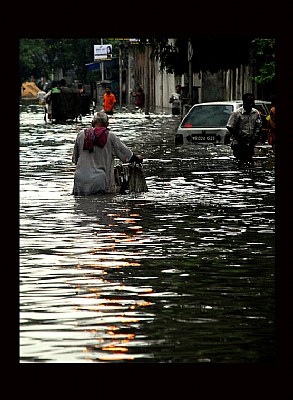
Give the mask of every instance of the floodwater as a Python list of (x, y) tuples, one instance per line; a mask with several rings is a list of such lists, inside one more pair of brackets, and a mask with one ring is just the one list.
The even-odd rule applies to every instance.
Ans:
[(179, 119), (168, 114), (145, 114), (118, 110), (110, 119), (110, 128), (136, 153), (144, 155), (144, 170), (149, 192), (138, 194), (75, 197), (71, 194), (75, 167), (70, 160), (76, 135), (81, 128), (90, 126), (91, 114), (81, 120), (60, 124), (44, 123), (42, 106), (32, 103), (22, 103), (20, 107), (20, 208), (19, 213), (20, 233), (20, 281), (19, 290), (20, 316), (19, 362), (55, 363), (250, 363), (275, 361), (275, 179), (274, 156), (269, 146), (257, 147), (254, 168), (238, 169), (229, 146), (209, 144), (174, 146), (174, 132)]

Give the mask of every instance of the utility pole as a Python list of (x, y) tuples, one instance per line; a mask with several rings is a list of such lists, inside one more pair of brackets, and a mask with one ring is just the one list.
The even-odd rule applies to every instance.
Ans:
[[(105, 62), (101, 61), (101, 80), (103, 83), (104, 79), (104, 63)], [(101, 39), (101, 45), (103, 45), (103, 39)]]
[(120, 107), (122, 107), (122, 66), (123, 68), (122, 59), (122, 55), (121, 44), (119, 47), (119, 97)]
[(163, 79), (164, 77), (163, 70), (161, 70), (161, 84), (160, 88), (161, 94), (160, 92), (161, 98), (161, 109), (162, 115), (164, 110), (163, 104), (164, 106), (163, 97), (164, 92)]
[(134, 67), (134, 46), (130, 45), (128, 45), (128, 68), (127, 75), (126, 98), (126, 102), (128, 106), (131, 106), (132, 102), (132, 97), (130, 93), (130, 89), (133, 89), (134, 81), (133, 75)]
[(146, 44), (145, 49), (145, 86), (144, 90), (145, 94), (145, 115), (149, 115), (149, 102), (150, 92), (149, 88), (150, 84), (150, 78), (149, 59), (149, 46), (150, 45)]

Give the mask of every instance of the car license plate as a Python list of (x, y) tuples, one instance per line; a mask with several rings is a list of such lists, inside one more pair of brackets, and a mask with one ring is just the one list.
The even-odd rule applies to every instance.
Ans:
[(215, 142), (216, 140), (216, 135), (212, 134), (200, 134), (198, 135), (192, 135), (192, 142)]

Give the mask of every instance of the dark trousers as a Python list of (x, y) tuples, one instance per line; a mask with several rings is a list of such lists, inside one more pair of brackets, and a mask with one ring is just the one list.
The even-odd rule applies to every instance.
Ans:
[(252, 144), (240, 143), (238, 144), (232, 144), (231, 147), (233, 151), (233, 154), (237, 160), (244, 163), (247, 162), (252, 162), (252, 158), (254, 153), (254, 147)]
[(180, 108), (173, 107), (172, 110), (172, 115), (180, 115)]

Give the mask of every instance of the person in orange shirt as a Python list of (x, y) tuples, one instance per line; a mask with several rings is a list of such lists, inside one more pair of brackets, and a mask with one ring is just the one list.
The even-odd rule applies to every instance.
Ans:
[(111, 89), (108, 85), (105, 89), (106, 91), (104, 94), (104, 98), (103, 102), (104, 112), (109, 115), (113, 115), (114, 105), (116, 101), (115, 95), (111, 92)]

